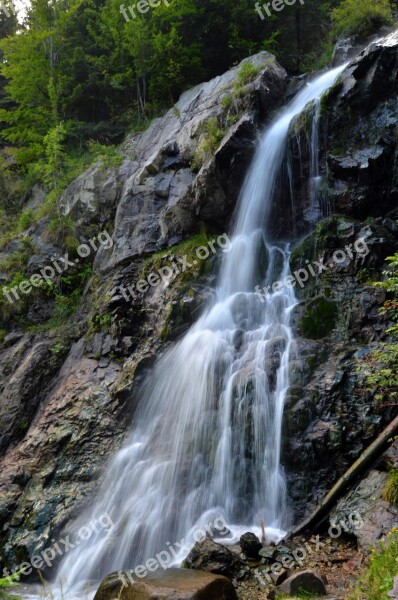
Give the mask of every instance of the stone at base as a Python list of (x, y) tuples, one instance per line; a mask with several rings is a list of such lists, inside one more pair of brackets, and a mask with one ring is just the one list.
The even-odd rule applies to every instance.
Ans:
[(225, 577), (205, 572), (186, 569), (171, 568), (167, 570), (149, 574), (144, 579), (138, 580), (133, 574), (134, 584), (125, 578), (127, 585), (123, 586), (122, 582), (117, 573), (107, 576), (101, 583), (94, 600), (160, 600), (216, 600), (237, 600), (236, 592), (231, 582)]
[(296, 594), (301, 591), (316, 593), (322, 595), (326, 595), (327, 593), (324, 581), (314, 572), (310, 570), (306, 570), (294, 574), (285, 581), (278, 589), (283, 592), (292, 595)]

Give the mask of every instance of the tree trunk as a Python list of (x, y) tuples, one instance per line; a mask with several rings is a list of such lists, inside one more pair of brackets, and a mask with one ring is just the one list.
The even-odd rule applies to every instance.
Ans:
[(398, 415), (384, 430), (378, 437), (361, 455), (357, 460), (345, 473), (337, 482), (312, 513), (312, 514), (290, 532), (288, 536), (290, 538), (316, 529), (329, 513), (339, 499), (346, 491), (366, 470), (386, 449), (391, 443), (391, 438), (398, 434)]

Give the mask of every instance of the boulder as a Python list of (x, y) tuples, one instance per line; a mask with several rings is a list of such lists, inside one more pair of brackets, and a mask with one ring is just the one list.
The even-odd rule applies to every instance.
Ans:
[(185, 569), (172, 568), (165, 571), (153, 573), (143, 579), (123, 584), (120, 577), (115, 573), (110, 575), (103, 580), (93, 600), (160, 600), (215, 600), (237, 600), (237, 594), (231, 582), (226, 578), (222, 576), (199, 571), (193, 571)]
[(240, 545), (243, 553), (249, 558), (257, 559), (259, 555), (259, 551), (262, 549), (262, 545), (256, 535), (252, 532), (248, 532), (241, 536), (240, 541)]
[(190, 569), (196, 569), (222, 575), (231, 578), (235, 577), (245, 566), (239, 556), (224, 546), (220, 545), (209, 539), (206, 539), (195, 544), (183, 563), (183, 567)]
[(294, 595), (302, 591), (323, 595), (327, 595), (325, 583), (322, 578), (312, 570), (306, 570), (294, 574), (286, 580), (283, 584), (279, 586), (279, 590), (289, 595)]

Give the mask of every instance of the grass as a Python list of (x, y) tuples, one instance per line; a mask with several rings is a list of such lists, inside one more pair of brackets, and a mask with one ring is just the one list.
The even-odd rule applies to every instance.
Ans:
[(398, 469), (391, 468), (389, 472), (389, 477), (387, 482), (383, 490), (383, 499), (391, 504), (398, 505)]
[(207, 160), (213, 156), (217, 150), (226, 133), (226, 129), (220, 126), (217, 117), (212, 117), (204, 124), (204, 134), (201, 139), (195, 152), (191, 167), (195, 170), (199, 170)]
[(388, 592), (393, 588), (393, 580), (398, 574), (398, 530), (394, 527), (387, 535), (384, 540), (380, 541), (377, 548), (373, 548), (367, 571), (359, 581), (357, 586), (350, 596), (348, 600), (389, 600)]
[(19, 574), (14, 574), (16, 575), (10, 574), (11, 583), (7, 578), (0, 578), (0, 600), (21, 600), (20, 597), (12, 594), (9, 594), (7, 590), (13, 587), (18, 586), (17, 580), (19, 580)]

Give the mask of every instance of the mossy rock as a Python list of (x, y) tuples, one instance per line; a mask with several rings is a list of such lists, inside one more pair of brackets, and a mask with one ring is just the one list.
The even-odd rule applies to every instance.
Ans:
[(305, 338), (315, 340), (324, 338), (330, 334), (335, 327), (337, 315), (337, 307), (335, 303), (327, 299), (323, 295), (308, 302), (305, 313), (300, 322), (300, 331)]

